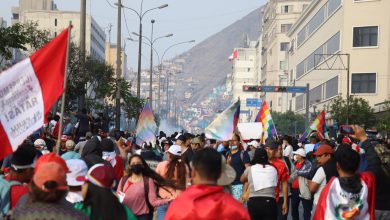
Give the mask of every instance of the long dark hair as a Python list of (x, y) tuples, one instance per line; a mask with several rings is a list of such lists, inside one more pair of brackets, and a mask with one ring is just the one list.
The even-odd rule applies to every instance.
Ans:
[(176, 187), (172, 180), (166, 179), (161, 176), (152, 169), (149, 166), (146, 162), (140, 155), (135, 154), (131, 156), (128, 161), (128, 166), (126, 170), (127, 176), (129, 176), (129, 178), (132, 174), (130, 163), (131, 163), (132, 159), (137, 157), (138, 158), (141, 160), (143, 166), (142, 173), (143, 176), (146, 177), (153, 179), (154, 183), (159, 187), (163, 187), (166, 186), (174, 188), (176, 188)]
[(186, 167), (184, 162), (182, 161), (181, 156), (177, 156), (172, 154), (168, 152), (170, 159), (170, 160), (167, 167), (168, 167), (166, 174), (165, 174), (167, 179), (170, 180), (171, 180), (175, 179), (175, 170), (176, 172), (176, 180), (175, 180), (176, 184), (175, 185), (177, 189), (179, 189), (184, 190), (186, 187)]
[(113, 193), (110, 189), (97, 186), (93, 184), (89, 183), (87, 192), (86, 197), (84, 200), (84, 205), (91, 208), (91, 216), (89, 216), (91, 220), (100, 220), (121, 219), (127, 219), (125, 209), (118, 199)]
[(265, 166), (266, 165), (270, 165), (267, 153), (265, 149), (261, 148), (257, 148), (255, 151), (253, 158), (251, 162), (252, 165), (258, 164), (263, 165), (264, 168)]

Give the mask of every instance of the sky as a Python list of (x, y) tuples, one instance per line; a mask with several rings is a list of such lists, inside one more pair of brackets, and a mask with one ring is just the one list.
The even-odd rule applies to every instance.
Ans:
[[(172, 33), (173, 37), (159, 39), (155, 42), (154, 47), (161, 56), (168, 47), (176, 43), (186, 41), (195, 40), (196, 42), (192, 44), (184, 44), (174, 47), (167, 52), (164, 59), (173, 57), (187, 50), (248, 14), (254, 10), (265, 4), (266, 0), (143, 0), (143, 11), (168, 3), (168, 7), (147, 12), (142, 20), (143, 26), (143, 34), (149, 38), (151, 35), (151, 20), (155, 19), (154, 28), (154, 38)], [(117, 11), (114, 4), (118, 0), (87, 0), (87, 14), (91, 14), (98, 23), (106, 32), (106, 38), (108, 42), (108, 26), (112, 23), (111, 38), (111, 42), (116, 44), (117, 22)], [(128, 57), (128, 66), (137, 69), (138, 42), (124, 41), (130, 34), (132, 39), (138, 38), (130, 33), (134, 32), (138, 33), (139, 27), (139, 18), (135, 13), (128, 9), (124, 9), (124, 15), (122, 14), (122, 45), (126, 44), (126, 50)], [(9, 26), (11, 15), (11, 7), (18, 5), (19, 0), (0, 0), (0, 16), (7, 20)], [(80, 11), (80, 0), (54, 0), (59, 10)], [(150, 48), (145, 44), (142, 49), (142, 67), (146, 68), (149, 66)], [(140, 11), (141, 0), (122, 0), (122, 4), (137, 11)]]

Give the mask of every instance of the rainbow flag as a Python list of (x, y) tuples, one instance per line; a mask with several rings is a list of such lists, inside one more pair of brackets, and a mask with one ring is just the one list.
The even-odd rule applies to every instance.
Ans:
[(265, 141), (268, 137), (272, 137), (277, 135), (277, 132), (273, 122), (272, 117), (267, 104), (266, 101), (264, 101), (260, 110), (257, 116), (256, 117), (255, 122), (261, 122), (263, 126), (263, 131), (264, 131), (262, 139), (262, 143), (266, 142)]
[(231, 140), (233, 135), (236, 131), (240, 112), (240, 100), (238, 100), (226, 109), (220, 114), (217, 117), (205, 130), (205, 134), (208, 139), (212, 139), (224, 141)]
[(153, 144), (154, 147), (156, 140), (155, 132), (156, 134), (157, 127), (152, 109), (150, 105), (149, 100), (147, 100), (141, 113), (139, 117), (138, 123), (136, 129), (136, 144), (140, 146), (145, 142), (149, 143), (149, 142)]
[(311, 125), (312, 126), (308, 127), (300, 139), (301, 143), (302, 142), (314, 131), (317, 131), (319, 135), (319, 138), (323, 139), (326, 134), (324, 133), (326, 132), (325, 125), (326, 127), (325, 120), (325, 112), (323, 111), (321, 111), (318, 115), (317, 117)]

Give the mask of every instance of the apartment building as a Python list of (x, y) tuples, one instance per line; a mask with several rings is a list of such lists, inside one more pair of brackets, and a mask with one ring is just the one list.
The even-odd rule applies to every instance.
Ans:
[[(390, 7), (390, 1), (386, 0), (313, 0), (288, 33), (291, 40), (290, 56), (289, 81), (290, 85), (303, 86), (310, 83), (309, 102), (310, 108), (325, 109), (335, 97), (340, 96), (346, 98), (348, 86), (350, 95), (366, 99), (372, 107), (390, 98), (390, 15), (387, 11)], [(306, 98), (304, 94), (292, 96), (290, 103), (294, 110), (299, 113), (304, 113), (306, 108)], [(347, 70), (349, 66), (349, 78)]]
[(22, 12), (29, 10), (46, 10), (48, 11), (57, 10), (57, 7), (53, 0), (19, 0), (19, 6), (11, 8), (12, 17), (11, 22), (13, 24), (18, 22), (21, 20)]
[[(260, 53), (261, 57), (261, 85), (274, 86), (272, 85), (287, 86), (287, 81), (289, 65), (289, 58), (288, 53), (290, 46), (290, 39), (287, 35), (287, 33), (301, 14), (304, 9), (310, 4), (311, 0), (269, 0), (263, 11), (263, 15), (261, 41), (262, 48)], [(288, 102), (288, 93), (268, 93), (266, 94), (262, 94), (262, 98), (266, 100), (271, 110), (280, 112), (284, 112), (289, 109)]]

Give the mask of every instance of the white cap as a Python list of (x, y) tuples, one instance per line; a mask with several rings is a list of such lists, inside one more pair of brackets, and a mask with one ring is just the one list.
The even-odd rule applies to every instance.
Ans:
[(257, 141), (254, 140), (250, 142), (247, 144), (254, 147), (257, 148), (258, 148), (259, 144)]
[(68, 173), (67, 174), (67, 180), (68, 186), (80, 186), (84, 184), (85, 178), (88, 172), (88, 168), (86, 164), (83, 160), (79, 159), (68, 159), (70, 160), (66, 160), (67, 167), (68, 167), (70, 172)]
[(173, 145), (169, 147), (168, 152), (172, 154), (177, 156), (181, 156), (181, 147), (178, 145)]
[(34, 145), (36, 146), (40, 146), (45, 147), (46, 146), (46, 142), (42, 139), (37, 139), (36, 141), (35, 139)]
[(299, 155), (303, 157), (306, 157), (306, 153), (304, 149), (302, 148), (300, 148), (295, 151), (293, 151), (294, 156), (295, 155)]

